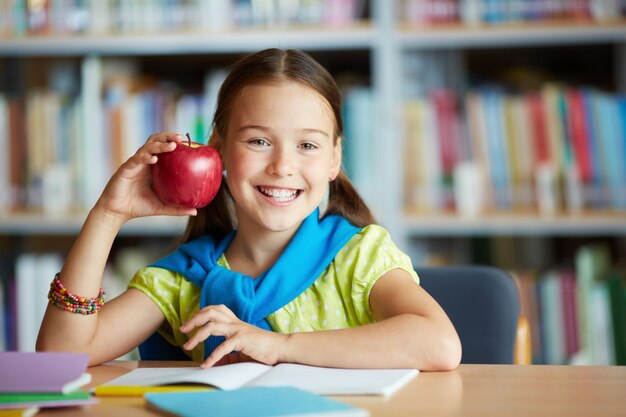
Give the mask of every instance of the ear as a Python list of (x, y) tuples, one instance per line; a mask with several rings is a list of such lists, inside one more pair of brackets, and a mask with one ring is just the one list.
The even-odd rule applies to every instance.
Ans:
[(342, 137), (338, 137), (336, 143), (333, 149), (333, 153), (331, 165), (329, 175), (329, 181), (334, 181), (339, 174), (341, 169), (342, 155)]
[(214, 129), (209, 140), (208, 144), (217, 150), (220, 154), (220, 156), (222, 155), (223, 147), (223, 140), (221, 136), (217, 133), (215, 129)]

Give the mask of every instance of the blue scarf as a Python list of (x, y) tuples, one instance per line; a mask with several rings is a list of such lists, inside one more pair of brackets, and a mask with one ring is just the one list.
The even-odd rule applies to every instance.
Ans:
[[(217, 261), (233, 240), (236, 230), (232, 231), (218, 243), (210, 236), (203, 236), (181, 245), (178, 249), (150, 266), (165, 269), (182, 274), (189, 281), (201, 288), (200, 308), (210, 305), (224, 304), (241, 320), (267, 330), (271, 329), (265, 318), (290, 302), (311, 286), (314, 282), (329, 265), (341, 249), (360, 229), (352, 225), (343, 217), (336, 215), (327, 216), (319, 220), (318, 208), (302, 222), (297, 232), (274, 265), (255, 279), (251, 277), (217, 265)], [(205, 358), (220, 344), (224, 341), (224, 337), (212, 336), (204, 341), (204, 354)]]

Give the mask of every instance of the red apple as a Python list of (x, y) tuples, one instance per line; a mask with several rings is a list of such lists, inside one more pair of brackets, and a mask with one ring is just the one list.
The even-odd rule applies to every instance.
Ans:
[(222, 177), (222, 164), (219, 154), (213, 147), (192, 142), (187, 134), (188, 142), (179, 142), (173, 151), (159, 154), (157, 163), (152, 168), (153, 187), (160, 200), (167, 204), (188, 208), (199, 208), (208, 205), (215, 196), (220, 186)]

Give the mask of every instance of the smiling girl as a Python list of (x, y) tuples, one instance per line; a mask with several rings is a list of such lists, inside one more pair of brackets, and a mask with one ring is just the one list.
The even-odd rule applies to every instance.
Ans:
[(37, 349), (89, 352), (92, 365), (109, 361), (135, 348), (156, 331), (173, 346), (181, 346), (189, 358), (202, 362), (203, 367), (243, 360), (255, 360), (269, 364), (291, 362), (322, 366), (364, 368), (417, 368), (423, 370), (448, 370), (457, 367), (461, 356), (460, 342), (453, 326), (439, 305), (421, 288), (410, 259), (395, 246), (386, 230), (379, 226), (341, 169), (343, 130), (340, 93), (330, 74), (307, 54), (293, 50), (268, 49), (245, 57), (234, 66), (219, 92), (210, 144), (220, 152), (225, 170), (224, 181), (213, 202), (203, 209), (184, 209), (163, 205), (154, 194), (150, 182), (150, 167), (161, 153), (172, 151), (182, 136), (171, 133), (154, 134), (114, 175), (88, 217), (57, 279), (68, 291), (93, 297), (98, 293), (104, 268), (113, 240), (123, 224), (131, 218), (153, 215), (191, 216), (180, 247), (165, 258), (138, 271), (123, 294), (106, 304), (96, 303), (97, 314), (73, 314), (49, 304), (40, 332)]

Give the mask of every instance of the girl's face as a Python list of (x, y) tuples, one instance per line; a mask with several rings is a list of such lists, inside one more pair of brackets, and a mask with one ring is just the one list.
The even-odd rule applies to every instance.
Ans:
[(341, 160), (341, 140), (334, 141), (335, 119), (329, 105), (322, 96), (307, 86), (293, 82), (254, 84), (243, 88), (232, 103), (226, 138), (222, 144), (222, 156), (227, 175), (226, 180), (236, 205), (239, 228), (250, 227), (268, 231), (295, 231), (303, 219), (320, 204), (330, 182), (339, 174)]

